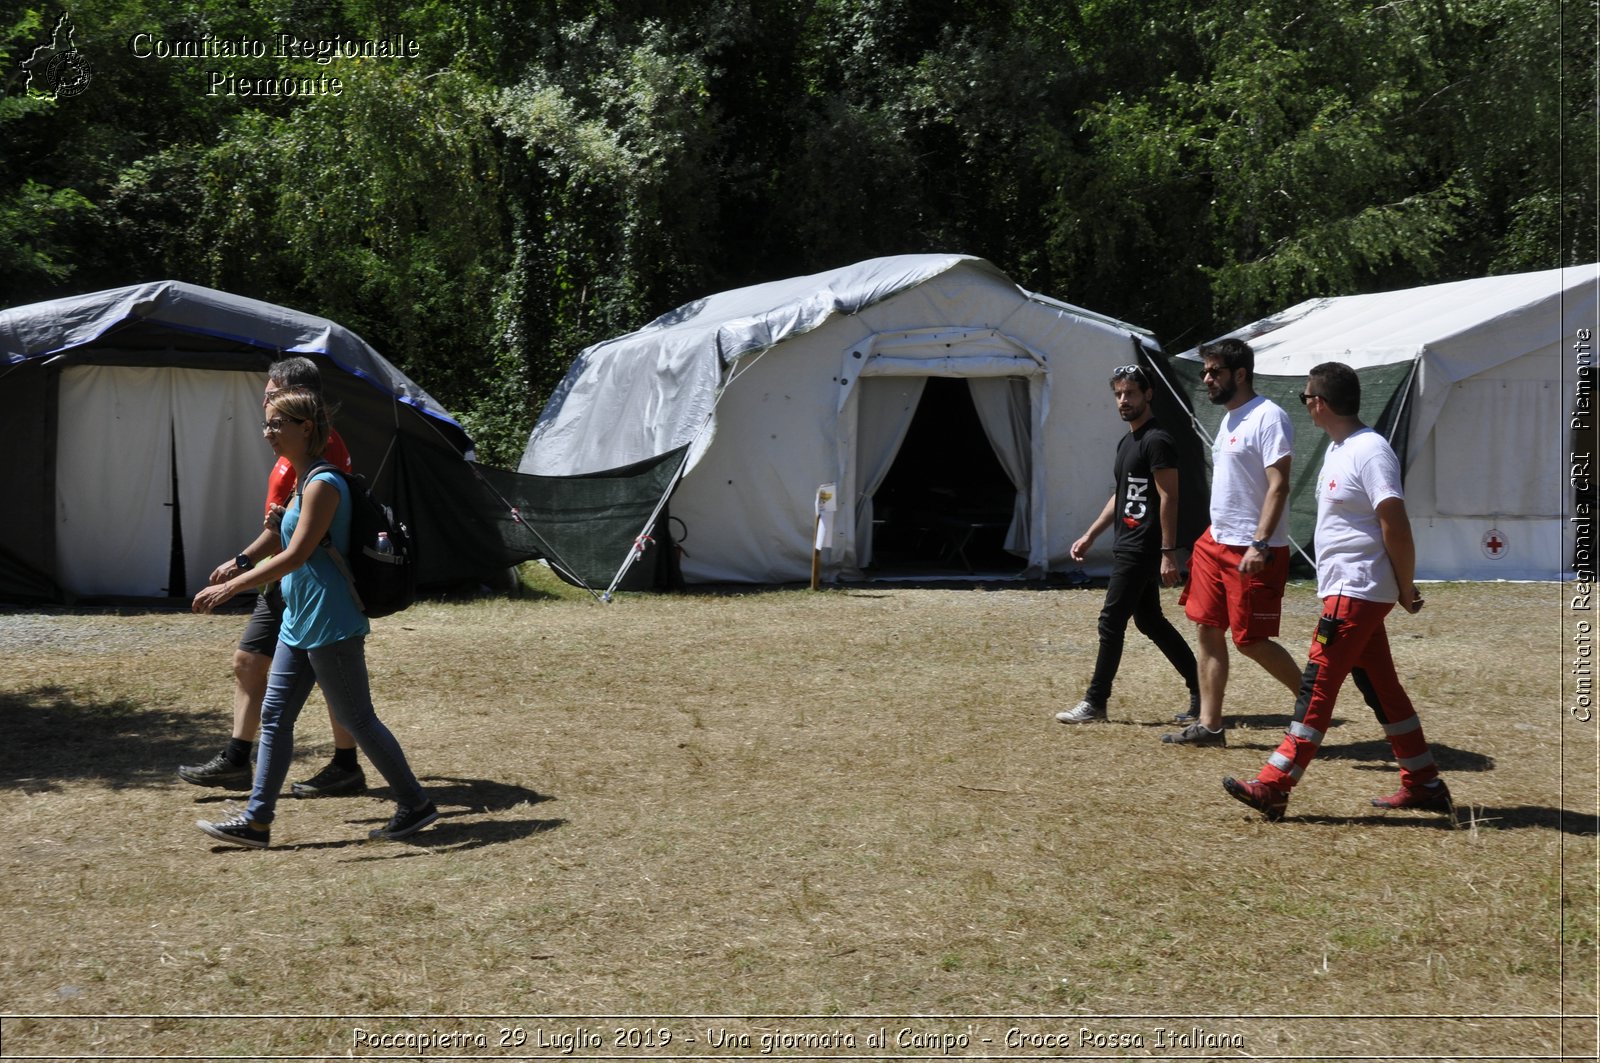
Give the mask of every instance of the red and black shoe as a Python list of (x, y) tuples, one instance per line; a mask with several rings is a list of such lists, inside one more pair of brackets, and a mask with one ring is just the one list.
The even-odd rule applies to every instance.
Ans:
[(1432, 784), (1415, 787), (1404, 787), (1392, 794), (1371, 799), (1373, 807), (1392, 810), (1411, 810), (1433, 812), (1454, 817), (1455, 808), (1452, 796), (1447, 786), (1441, 779)]
[(1223, 787), (1229, 795), (1261, 812), (1267, 820), (1277, 822), (1285, 816), (1289, 793), (1261, 782), (1257, 779), (1240, 781), (1232, 777), (1224, 777)]

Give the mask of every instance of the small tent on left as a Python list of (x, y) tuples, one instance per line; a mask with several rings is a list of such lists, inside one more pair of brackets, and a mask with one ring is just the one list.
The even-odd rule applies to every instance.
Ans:
[(337, 405), (335, 424), (375, 493), (405, 514), (416, 541), (421, 586), (494, 581), (508, 563), (499, 530), (475, 518), (488, 508), (465, 431), (438, 403), (354, 333), (328, 320), (253, 299), (174, 281), (160, 281), (0, 310), (0, 442), (6, 456), (0, 476), (7, 517), (0, 525), (0, 599), (33, 600), (188, 598), (205, 585), (211, 570), (257, 536), (271, 456), (259, 429), (266, 368), (281, 356), (306, 355), (320, 365), (325, 394)]

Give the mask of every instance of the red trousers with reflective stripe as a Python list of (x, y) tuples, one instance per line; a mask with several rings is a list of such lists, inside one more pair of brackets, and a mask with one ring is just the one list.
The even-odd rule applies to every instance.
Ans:
[(1383, 621), (1394, 605), (1335, 596), (1324, 599), (1324, 615), (1336, 616), (1341, 622), (1335, 636), (1326, 644), (1313, 637), (1292, 723), (1279, 747), (1258, 775), (1259, 781), (1283, 790), (1291, 789), (1316, 754), (1331, 721), (1336, 699), (1346, 678), (1352, 675), (1382, 726), (1401, 771), (1401, 785), (1411, 789), (1436, 779), (1438, 771), (1414, 708), (1395, 671)]

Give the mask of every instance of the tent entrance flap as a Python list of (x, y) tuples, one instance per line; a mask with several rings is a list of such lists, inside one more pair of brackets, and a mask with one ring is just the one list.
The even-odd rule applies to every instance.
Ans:
[(59, 388), (61, 411), (57, 434), (56, 561), (62, 588), (79, 597), (186, 598), (188, 591), (204, 587), (218, 559), (230, 556), (259, 532), (264, 469), (270, 457), (257, 432), (234, 431), (236, 417), (255, 418), (260, 406), (261, 377), (184, 368), (85, 365), (63, 370)]
[[(1004, 548), (1020, 503), (1013, 472), (997, 453), (973, 395), (984, 384), (1009, 392), (1014, 384), (1021, 387), (1023, 444), (1007, 456), (1013, 464), (1026, 459), (1027, 389), (1023, 380), (891, 376), (866, 379), (860, 390), (860, 415), (856, 549), (859, 566), (871, 573), (911, 572), (926, 573), (1018, 572), (1023, 563)], [(1007, 417), (1007, 433), (1016, 419)]]

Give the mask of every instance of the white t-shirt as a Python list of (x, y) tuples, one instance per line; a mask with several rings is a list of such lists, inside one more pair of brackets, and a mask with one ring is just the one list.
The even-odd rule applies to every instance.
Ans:
[(1376, 507), (1387, 498), (1403, 498), (1401, 472), (1397, 457), (1387, 441), (1371, 428), (1363, 428), (1339, 443), (1329, 445), (1317, 484), (1317, 518), (1315, 537), (1319, 598), (1338, 594), (1376, 602), (1396, 602), (1399, 596), (1396, 574), (1383, 542)]
[[(1236, 409), (1225, 411), (1212, 448), (1212, 484), (1210, 511), (1212, 536), (1218, 543), (1234, 546), (1248, 546), (1254, 539), (1267, 491), (1266, 469), (1292, 452), (1293, 426), (1283, 409), (1259, 394)], [(1272, 547), (1288, 545), (1287, 519), (1280, 519), (1268, 540)]]

